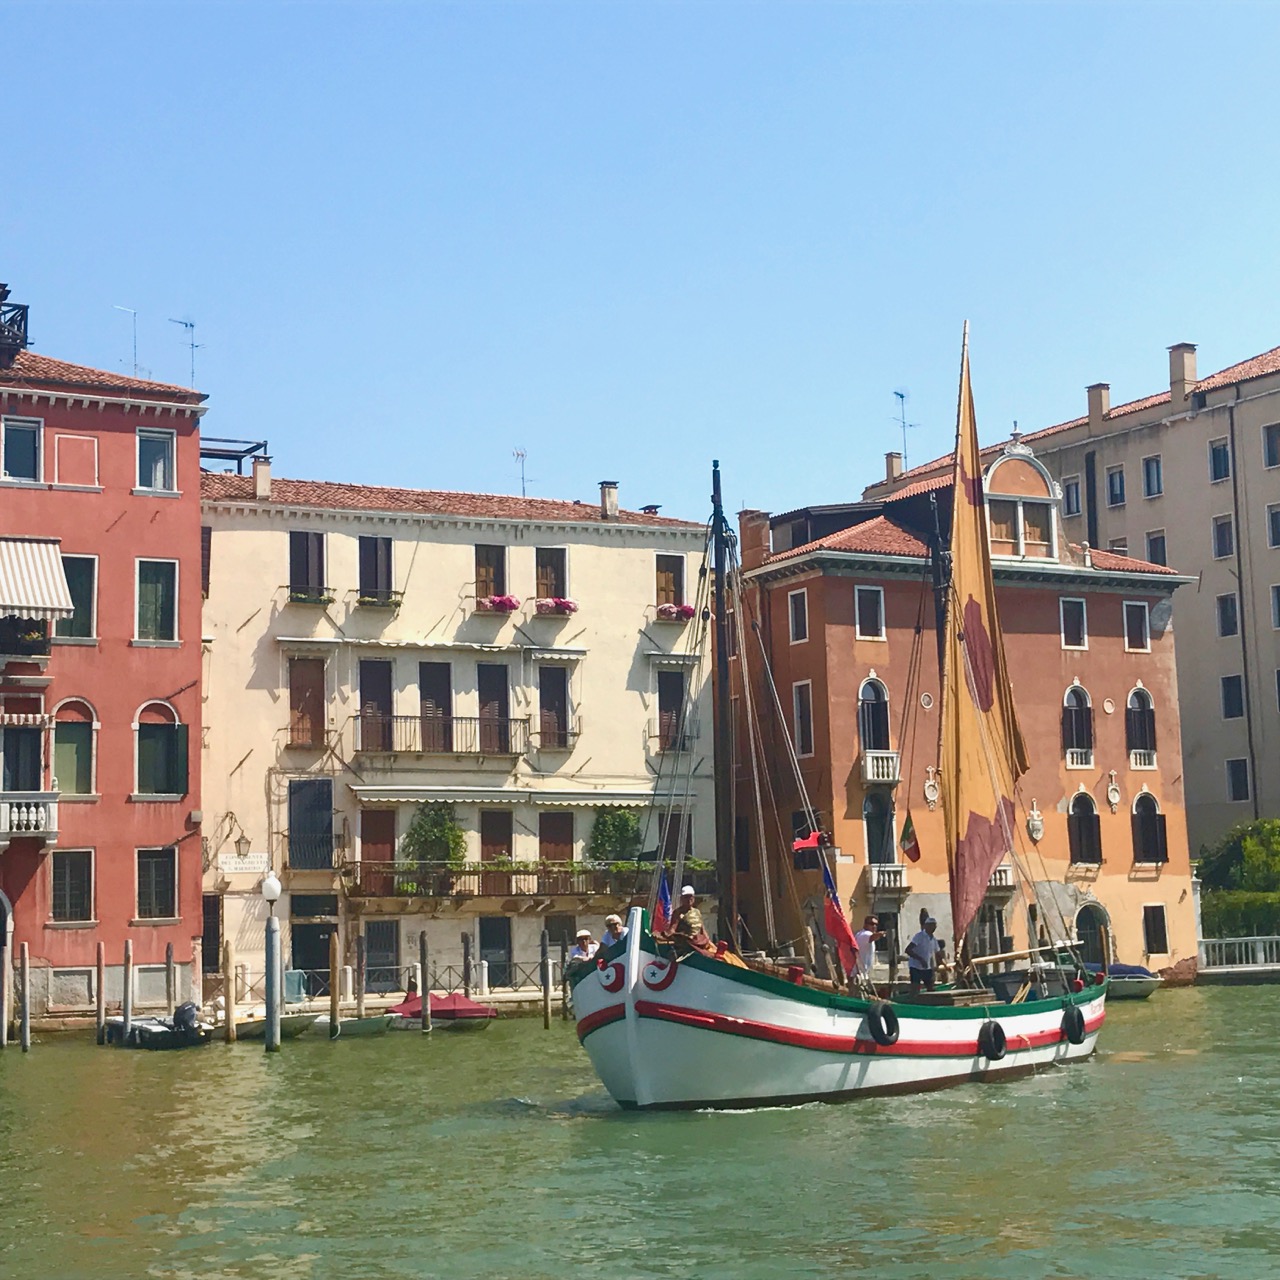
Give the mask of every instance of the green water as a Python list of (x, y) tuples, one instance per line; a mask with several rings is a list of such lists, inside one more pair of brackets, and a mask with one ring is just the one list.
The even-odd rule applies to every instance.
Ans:
[(1280, 1273), (1280, 988), (1164, 991), (1145, 1004), (1113, 1005), (1099, 1054), (1090, 1062), (1002, 1086), (967, 1086), (915, 1098), (727, 1114), (626, 1115), (609, 1102), (565, 1022), (544, 1033), (538, 1020), (505, 1020), (480, 1035), (394, 1033), (380, 1040), (294, 1042), (273, 1058), (247, 1043), (163, 1055), (100, 1049), (82, 1038), (48, 1037), (25, 1056), (10, 1048), (0, 1058), (0, 1278), (232, 1277), (361, 1280), (408, 1277), (840, 1277), (1265, 1277)]

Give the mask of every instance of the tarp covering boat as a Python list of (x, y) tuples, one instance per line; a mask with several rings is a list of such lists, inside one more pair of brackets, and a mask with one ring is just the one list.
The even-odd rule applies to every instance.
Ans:
[[(446, 995), (431, 994), (430, 1014), (433, 1021), (458, 1021), (490, 1019), (498, 1016), (495, 1008), (473, 1001), (461, 993), (456, 992)], [(421, 1018), (422, 996), (414, 995), (387, 1011), (392, 1014), (406, 1018)]]

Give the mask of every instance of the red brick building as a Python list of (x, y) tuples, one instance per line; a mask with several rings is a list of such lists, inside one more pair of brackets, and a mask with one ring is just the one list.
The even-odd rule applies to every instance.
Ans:
[(201, 935), (200, 743), (201, 739), (201, 553), (198, 427), (204, 396), (191, 390), (74, 365), (26, 351), (0, 361), (0, 831), (0, 934), (10, 986), (21, 942), (29, 946), (33, 1012), (54, 1014), (92, 1008), (96, 943), (106, 944), (108, 1002), (121, 1001), (124, 940), (132, 939), (136, 965), (135, 997), (140, 1007), (165, 1001), (165, 950), (170, 943), (180, 968), (179, 999), (191, 990), (194, 943)]
[[(1058, 904), (1051, 920), (1032, 920), (1015, 865), (997, 868), (979, 921), (977, 944), (998, 952), (1003, 938), (1076, 929), (1095, 960), (1105, 926), (1115, 959), (1163, 968), (1196, 955), (1196, 923), (1185, 824), (1170, 598), (1185, 578), (1162, 566), (1069, 544), (1062, 532), (1056, 485), (1026, 447), (1015, 443), (993, 459), (984, 475), (994, 571), (1017, 710), (1031, 754), (1031, 767), (1017, 791), (1022, 866), (1043, 900)], [(752, 511), (739, 517), (748, 603), (757, 618), (818, 825), (833, 836), (838, 890), (859, 921), (869, 910), (896, 924), (902, 946), (927, 908), (949, 940), (950, 907), (938, 781), (939, 675), (929, 551), (936, 498), (940, 527), (949, 528), (950, 474), (914, 483), (880, 499), (769, 515)], [(752, 639), (747, 657), (762, 718), (782, 827), (809, 830)], [(821, 888), (816, 871), (786, 853), (772, 876), (780, 936), (795, 939), (810, 921), (808, 905)], [(740, 776), (737, 793), (739, 867), (760, 868), (754, 792)], [(765, 918), (757, 874), (747, 874), (742, 902), (749, 928), (760, 932)], [(909, 810), (923, 851), (918, 863), (904, 860), (898, 842)], [(733, 676), (740, 710), (742, 672)]]

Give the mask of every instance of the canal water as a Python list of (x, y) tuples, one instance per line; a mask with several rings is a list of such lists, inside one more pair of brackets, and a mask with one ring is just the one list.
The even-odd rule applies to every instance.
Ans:
[(597, 1083), (568, 1023), (506, 1019), (480, 1035), (394, 1033), (378, 1041), (296, 1041), (272, 1059), (249, 1043), (162, 1054), (100, 1049), (82, 1037), (46, 1037), (28, 1054), (0, 1053), (0, 1277), (111, 1280), (122, 1277), (366, 1280), (426, 1278), (820, 1277), (1143, 1277), (1268, 1277), (1280, 1270), (1280, 988), (1161, 991), (1149, 1003), (1112, 1006), (1100, 1053), (1090, 1062), (1001, 1086), (966, 1086), (919, 1097), (749, 1112), (636, 1115), (617, 1110)]

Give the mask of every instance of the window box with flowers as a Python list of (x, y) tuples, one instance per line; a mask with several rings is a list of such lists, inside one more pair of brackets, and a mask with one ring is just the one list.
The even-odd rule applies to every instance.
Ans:
[(666, 603), (656, 606), (656, 614), (657, 620), (667, 622), (686, 623), (694, 618), (697, 610), (690, 604), (676, 604)]
[(483, 613), (510, 614), (520, 609), (520, 599), (510, 595), (494, 595), (477, 598), (477, 611)]
[(557, 597), (542, 597), (535, 600), (535, 609), (537, 614), (542, 616), (555, 615), (567, 616), (576, 613), (579, 607), (576, 601), (569, 598)]

